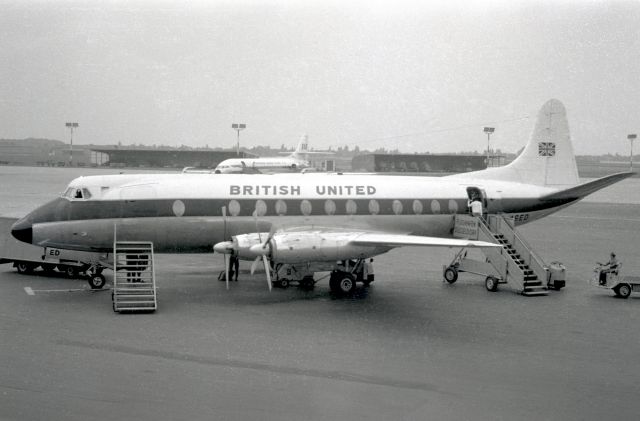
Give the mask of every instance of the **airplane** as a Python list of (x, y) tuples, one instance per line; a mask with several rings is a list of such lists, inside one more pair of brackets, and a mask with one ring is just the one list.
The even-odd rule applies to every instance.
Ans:
[(310, 164), (307, 158), (309, 154), (317, 154), (319, 153), (326, 154), (330, 152), (313, 152), (308, 150), (308, 136), (303, 134), (294, 152), (285, 157), (243, 158), (236, 158), (224, 160), (213, 169), (215, 174), (242, 173), (248, 174), (263, 173), (298, 172), (310, 168)]
[(64, 249), (113, 251), (114, 226), (120, 241), (152, 241), (156, 252), (219, 252), (225, 255), (226, 276), (228, 284), (228, 255), (264, 263), (268, 285), (271, 289), (271, 268), (283, 264), (306, 268), (313, 272), (330, 271), (330, 289), (340, 294), (353, 292), (357, 279), (337, 263), (376, 256), (400, 246), (455, 247), (496, 247), (493, 243), (453, 238), (455, 215), (468, 213), (470, 194), (481, 194), (486, 213), (513, 216), (516, 225), (532, 222), (575, 203), (587, 195), (630, 176), (632, 172), (618, 173), (580, 184), (565, 109), (560, 101), (553, 99), (542, 105), (529, 141), (520, 155), (509, 165), (444, 177), (366, 175), (358, 174), (278, 174), (264, 175), (162, 174), (130, 176), (83, 177), (73, 180), (62, 196), (34, 210), (12, 226), (12, 235), (19, 240), (37, 245)]

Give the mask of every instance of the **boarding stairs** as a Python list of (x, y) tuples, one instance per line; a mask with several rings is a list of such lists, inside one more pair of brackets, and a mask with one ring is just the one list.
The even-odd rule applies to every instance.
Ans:
[[(466, 226), (467, 238), (499, 244), (500, 248), (481, 248), (486, 258), (486, 263), (490, 264), (502, 283), (508, 283), (516, 290), (525, 296), (537, 296), (548, 295), (547, 282), (549, 278), (549, 268), (524, 239), (522, 235), (517, 232), (513, 218), (509, 218), (498, 214), (495, 215), (486, 215), (486, 218), (463, 215), (456, 216), (456, 225)], [(471, 226), (475, 226), (475, 229), (467, 229)]]
[(157, 308), (157, 300), (153, 248), (153, 242), (118, 241), (114, 242), (113, 288), (112, 292), (113, 308), (114, 312), (154, 312)]

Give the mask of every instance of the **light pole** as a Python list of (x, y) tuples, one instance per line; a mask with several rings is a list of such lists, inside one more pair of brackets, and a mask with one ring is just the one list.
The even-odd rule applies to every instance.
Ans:
[(627, 137), (630, 142), (630, 171), (633, 171), (633, 143), (637, 136), (636, 134), (629, 134)]
[(231, 128), (237, 131), (237, 154), (239, 157), (239, 135), (240, 131), (246, 128), (246, 124), (243, 124), (233, 123)]
[(68, 122), (64, 125), (70, 129), (70, 166), (73, 166), (73, 132), (74, 128), (76, 128), (80, 125), (76, 122)]
[(489, 167), (490, 147), (490, 136), (495, 130), (495, 128), (493, 127), (484, 127), (484, 132), (487, 133), (487, 159), (486, 157), (487, 164), (487, 168)]

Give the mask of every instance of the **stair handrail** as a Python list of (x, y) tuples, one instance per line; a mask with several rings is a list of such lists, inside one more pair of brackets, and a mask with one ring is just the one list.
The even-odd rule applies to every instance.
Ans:
[[(509, 228), (508, 232), (513, 235), (513, 243), (514, 247), (519, 253), (523, 251), (517, 249), (523, 249), (528, 255), (528, 259), (526, 261), (528, 265), (538, 277), (541, 282), (546, 285), (548, 271), (544, 262), (540, 256), (536, 253), (531, 246), (517, 231), (514, 223), (508, 219), (503, 215), (496, 215), (498, 223), (498, 231), (504, 235), (501, 229), (503, 222)], [(516, 239), (522, 247), (516, 247)]]
[[(501, 246), (500, 253), (506, 261), (504, 276), (501, 274), (506, 281), (516, 284), (519, 289), (524, 292), (524, 271), (517, 265), (515, 263), (513, 259), (508, 253), (504, 245)], [(500, 243), (494, 236), (491, 226), (491, 215), (488, 215), (488, 219), (478, 218), (480, 229), (487, 238), (489, 240), (497, 244)], [(489, 259), (489, 261), (499, 274), (501, 272), (494, 262)], [(522, 280), (518, 279), (522, 277)]]

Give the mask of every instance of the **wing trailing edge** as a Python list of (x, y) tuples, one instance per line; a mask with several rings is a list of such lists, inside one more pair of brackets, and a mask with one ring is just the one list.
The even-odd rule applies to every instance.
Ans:
[(349, 242), (354, 245), (360, 245), (390, 247), (409, 246), (440, 247), (462, 247), (466, 248), (489, 247), (502, 247), (498, 244), (481, 241), (422, 236), (399, 234), (371, 233), (362, 233)]

